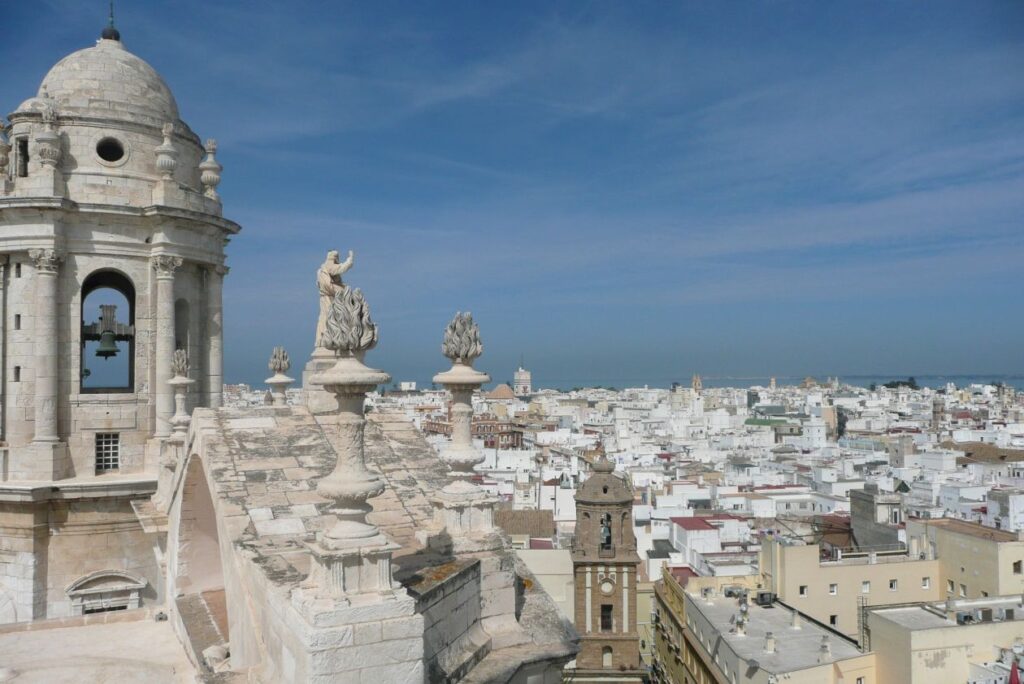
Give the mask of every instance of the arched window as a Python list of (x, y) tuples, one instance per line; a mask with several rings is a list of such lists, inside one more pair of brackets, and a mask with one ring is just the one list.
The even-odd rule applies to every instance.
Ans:
[(122, 273), (111, 270), (101, 270), (92, 273), (84, 281), (81, 293), (81, 343), (80, 386), (81, 392), (134, 392), (135, 328), (135, 289), (131, 281)]
[(610, 513), (605, 513), (601, 516), (600, 537), (600, 551), (608, 551), (612, 550), (612, 518)]
[(613, 665), (613, 648), (606, 646), (602, 650), (602, 668), (611, 668)]
[(175, 349), (185, 349), (192, 355), (189, 347), (190, 337), (190, 311), (189, 302), (185, 299), (181, 298), (175, 301)]

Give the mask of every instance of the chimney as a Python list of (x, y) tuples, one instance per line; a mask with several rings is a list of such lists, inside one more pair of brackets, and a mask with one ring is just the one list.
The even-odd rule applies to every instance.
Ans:
[(763, 649), (764, 653), (769, 654), (774, 654), (776, 651), (776, 641), (774, 636), (772, 632), (768, 631), (765, 635), (764, 645)]
[(914, 535), (910, 537), (909, 544), (909, 553), (912, 559), (917, 559), (919, 555), (919, 541), (918, 536)]
[(801, 629), (800, 620), (800, 615), (798, 611), (794, 609), (792, 613), (791, 629), (797, 630)]
[(822, 636), (821, 644), (819, 648), (818, 661), (820, 664), (831, 660), (832, 656), (830, 642), (828, 636)]
[(870, 551), (869, 554), (868, 558), (869, 564), (876, 564), (877, 562), (877, 553), (874, 551)]

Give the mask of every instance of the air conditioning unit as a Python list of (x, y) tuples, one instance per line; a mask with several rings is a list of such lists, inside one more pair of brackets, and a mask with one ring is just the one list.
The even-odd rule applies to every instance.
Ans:
[(766, 591), (758, 591), (756, 597), (756, 604), (763, 607), (772, 605), (776, 599), (776, 595), (774, 592)]

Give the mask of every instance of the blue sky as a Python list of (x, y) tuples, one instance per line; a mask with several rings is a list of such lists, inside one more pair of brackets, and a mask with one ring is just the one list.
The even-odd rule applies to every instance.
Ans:
[[(154, 65), (172, 87), (184, 118), (200, 136), (218, 138), (225, 213), (244, 227), (228, 249), (226, 368), (228, 381), (260, 381), (272, 346), (284, 343), (299, 366), (311, 349), (317, 306), (313, 272), (328, 248), (355, 249), (358, 260), (347, 281), (363, 288), (381, 328), (381, 344), (367, 359), (399, 379), (425, 379), (445, 366), (438, 347), (444, 326), (456, 310), (471, 310), (481, 325), (486, 351), (478, 365), (499, 380), (509, 379), (521, 353), (542, 385), (667, 383), (698, 373), (712, 375), (1023, 373), (1024, 364), (1024, 2), (732, 2), (538, 3), (120, 2), (118, 23), (126, 46)], [(32, 93), (53, 61), (93, 41), (104, 24), (105, 1), (46, 0), (7, 7), (0, 93), (7, 112)]]

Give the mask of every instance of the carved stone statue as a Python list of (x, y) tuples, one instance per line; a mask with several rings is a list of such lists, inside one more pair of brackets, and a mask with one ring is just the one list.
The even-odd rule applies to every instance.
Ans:
[(327, 253), (325, 261), (320, 267), (317, 273), (317, 284), (320, 295), (320, 302), (319, 315), (316, 332), (315, 348), (324, 348), (323, 336), (326, 329), (327, 320), (334, 297), (345, 289), (341, 276), (353, 266), (354, 260), (354, 254), (350, 249), (347, 259), (339, 264), (339, 251), (332, 250)]

